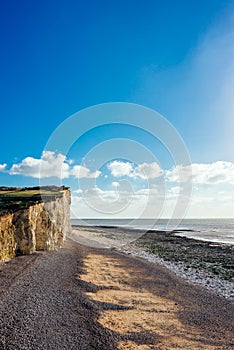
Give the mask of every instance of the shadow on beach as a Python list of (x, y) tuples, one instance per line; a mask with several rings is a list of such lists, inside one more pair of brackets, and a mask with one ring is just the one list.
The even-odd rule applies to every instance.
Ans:
[(16, 349), (79, 349), (83, 350), (90, 349), (104, 350), (121, 349), (203, 349), (233, 349), (233, 330), (234, 302), (226, 300), (199, 287), (189, 284), (164, 267), (108, 249), (94, 248), (82, 245), (68, 239), (62, 249), (56, 252), (45, 252), (30, 256), (16, 258), (1, 267), (1, 281), (5, 287), (1, 289), (0, 318), (0, 348), (5, 350)]

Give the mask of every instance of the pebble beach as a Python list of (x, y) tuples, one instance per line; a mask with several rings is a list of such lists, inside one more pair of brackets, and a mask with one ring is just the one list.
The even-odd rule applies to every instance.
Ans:
[[(185, 243), (189, 248), (190, 253), (194, 248), (195, 244), (201, 253), (201, 246), (204, 251), (199, 258), (203, 260), (209, 250), (213, 260), (212, 268), (220, 269), (220, 275), (213, 273), (210, 266), (202, 265), (193, 259), (186, 256), (186, 260), (180, 255), (176, 262), (167, 253), (166, 249), (160, 255), (151, 253), (152, 248), (149, 241), (150, 232), (147, 234), (132, 230), (115, 227), (108, 228), (108, 227), (101, 228), (83, 227), (77, 228), (73, 226), (73, 238), (83, 244), (114, 249), (129, 255), (140, 257), (154, 263), (164, 266), (189, 282), (201, 285), (205, 288), (223, 296), (228, 299), (234, 300), (234, 246), (220, 243), (216, 244), (198, 241), (194, 239), (188, 239), (184, 237), (179, 237), (175, 235), (170, 235), (175, 241), (170, 242), (174, 247), (180, 245), (182, 250), (185, 251)], [(151, 241), (156, 241), (160, 235), (164, 245), (167, 244), (166, 238), (168, 233), (161, 231), (156, 231), (151, 233)], [(217, 251), (216, 254), (222, 257), (222, 261), (215, 261), (214, 247)], [(224, 276), (227, 270), (229, 276)], [(225, 261), (225, 257), (228, 261), (229, 265)], [(161, 243), (160, 248), (163, 248)], [(173, 251), (173, 256), (176, 254)]]
[(0, 265), (0, 349), (5, 350), (77, 349), (118, 350), (144, 350), (153, 349), (168, 350), (181, 349), (204, 350), (231, 350), (234, 346), (233, 338), (234, 328), (234, 303), (231, 292), (226, 291), (227, 295), (222, 295), (217, 284), (213, 281), (215, 288), (206, 288), (197, 282), (198, 275), (191, 276), (191, 271), (179, 271), (178, 265), (144, 250), (139, 245), (148, 243), (152, 236), (145, 237), (135, 233), (135, 237), (128, 231), (120, 230), (116, 236), (116, 228), (91, 228), (73, 227), (73, 232), (60, 250), (49, 252), (38, 252), (32, 255), (18, 257)]

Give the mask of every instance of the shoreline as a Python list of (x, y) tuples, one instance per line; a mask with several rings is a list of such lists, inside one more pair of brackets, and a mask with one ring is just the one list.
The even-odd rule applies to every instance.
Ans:
[(160, 219), (156, 226), (154, 221), (153, 225), (151, 220), (132, 220), (129, 225), (129, 220), (125, 219), (119, 219), (115, 220), (109, 219), (87, 219), (87, 221), (79, 219), (71, 219), (71, 225), (79, 227), (88, 227), (122, 229), (127, 230), (147, 232), (157, 232), (159, 231), (172, 232), (176, 235), (207, 242), (220, 243), (231, 245), (234, 245), (234, 220), (229, 218), (225, 219), (220, 219), (186, 219), (181, 223), (174, 223), (168, 224), (168, 219)]
[(212, 277), (208, 274), (204, 272), (198, 270), (194, 268), (189, 268), (182, 262), (176, 264), (158, 257), (143, 250), (138, 250), (133, 248), (127, 249), (127, 246), (126, 249), (119, 249), (119, 251), (130, 255), (142, 258), (148, 261), (162, 266), (173, 272), (178, 276), (181, 277), (191, 284), (199, 285), (210, 291), (222, 296), (229, 300), (234, 300), (234, 283), (232, 282), (225, 281), (213, 276)]
[(131, 256), (115, 250), (89, 247), (75, 242), (67, 238), (63, 247), (57, 251), (46, 251), (13, 259), (2, 266), (1, 281), (4, 287), (0, 294), (0, 348), (7, 350), (15, 349), (36, 350), (76, 349), (85, 350), (149, 350), (154, 349), (229, 350), (233, 349), (234, 313), (234, 302), (221, 297), (202, 288), (188, 283), (167, 268), (138, 257)]
[[(168, 234), (170, 233), (178, 237), (193, 239), (193, 240), (200, 241), (207, 243), (216, 244), (221, 244), (230, 246), (234, 246), (234, 238), (233, 236), (233, 240), (229, 241), (225, 240), (225, 238), (214, 238), (210, 235), (209, 238), (204, 238), (203, 236), (207, 236), (212, 234), (208, 231), (204, 231), (184, 228), (178, 229), (171, 229), (173, 230), (165, 229), (154, 229), (140, 228), (136, 228), (128, 226), (105, 225), (82, 225), (72, 224), (70, 225), (74, 228), (80, 228), (84, 229), (91, 228), (98, 229), (96, 230), (104, 229), (111, 230), (109, 229), (118, 230), (122, 230), (126, 232), (138, 232), (139, 234), (143, 234), (148, 232), (156, 232), (154, 233), (164, 232)], [(202, 233), (203, 237), (198, 235)]]
[[(164, 231), (151, 230), (146, 233), (142, 230), (133, 230), (120, 227), (94, 226), (80, 226), (74, 225), (70, 238), (82, 244), (98, 248), (105, 248), (118, 251), (125, 254), (135, 256), (160, 265), (165, 267), (190, 283), (202, 286), (206, 289), (224, 297), (230, 300), (234, 300), (234, 276), (233, 272), (234, 266), (234, 246), (228, 244), (208, 242), (198, 240), (174, 235)], [(194, 249), (199, 250), (200, 256), (192, 256), (197, 252), (192, 253)], [(156, 240), (160, 240), (160, 243), (155, 247)], [(173, 253), (170, 248), (173, 248)]]

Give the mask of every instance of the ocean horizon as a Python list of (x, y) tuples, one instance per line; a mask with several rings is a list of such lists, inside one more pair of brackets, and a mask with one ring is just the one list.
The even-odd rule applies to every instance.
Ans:
[(163, 230), (167, 231), (176, 230), (176, 235), (211, 242), (230, 244), (234, 245), (234, 219), (230, 218), (220, 218), (212, 219), (214, 218), (204, 219), (205, 218), (197, 219), (185, 219), (181, 220), (175, 219), (132, 219), (128, 218), (124, 219), (99, 219), (81, 218), (79, 219), (71, 219), (71, 224), (74, 226), (97, 226), (118, 227), (136, 230)]

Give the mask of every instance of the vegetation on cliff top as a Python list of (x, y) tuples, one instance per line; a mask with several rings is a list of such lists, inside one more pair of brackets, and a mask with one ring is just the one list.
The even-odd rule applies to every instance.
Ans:
[(34, 204), (48, 201), (52, 201), (60, 197), (63, 195), (62, 191), (69, 188), (63, 186), (59, 187), (55, 186), (29, 187), (22, 188), (10, 187), (1, 186), (0, 189), (0, 216), (17, 211), (21, 209), (24, 209)]

